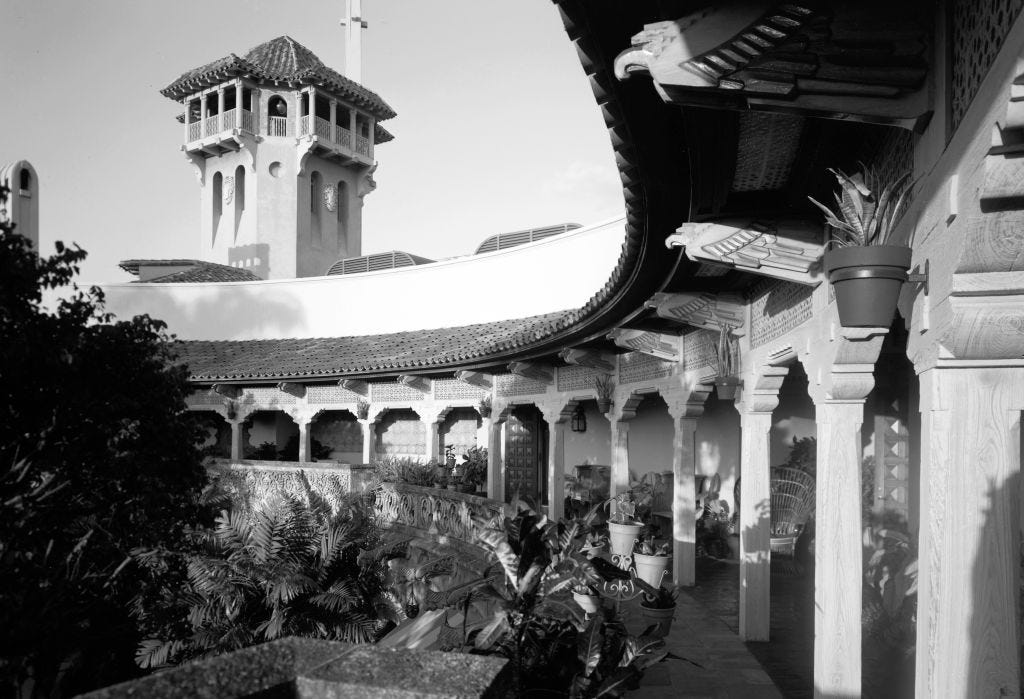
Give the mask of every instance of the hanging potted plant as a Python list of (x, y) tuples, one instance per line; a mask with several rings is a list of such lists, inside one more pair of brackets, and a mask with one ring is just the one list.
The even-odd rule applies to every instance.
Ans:
[(666, 572), (670, 561), (668, 542), (656, 546), (653, 536), (647, 536), (637, 541), (634, 547), (633, 560), (636, 576), (654, 587), (659, 587)]
[(492, 413), (492, 397), (489, 395), (482, 395), (478, 404), (478, 411), (482, 418), (489, 418)]
[(370, 403), (366, 400), (361, 398), (356, 401), (356, 415), (358, 419), (363, 420), (368, 419), (370, 407)]
[(830, 170), (838, 180), (841, 191), (834, 194), (839, 214), (812, 198), (808, 198), (825, 213), (826, 220), (832, 230), (832, 238), (826, 248), (824, 262), (826, 273), (834, 288), (840, 321), (843, 327), (889, 327), (894, 316), (901, 287), (908, 279), (912, 255), (911, 247), (888, 244), (908, 192), (912, 189), (906, 174), (882, 188), (879, 173), (864, 167), (864, 172), (849, 176), (838, 170)]
[(594, 377), (593, 382), (597, 397), (597, 403), (599, 411), (603, 414), (607, 414), (610, 410), (612, 405), (612, 399), (615, 389), (615, 385), (614, 381), (610, 375), (600, 374)]
[(734, 400), (741, 383), (739, 376), (740, 368), (738, 339), (732, 333), (733, 327), (721, 324), (718, 344), (716, 351), (717, 375), (714, 381), (719, 399), (724, 400)]

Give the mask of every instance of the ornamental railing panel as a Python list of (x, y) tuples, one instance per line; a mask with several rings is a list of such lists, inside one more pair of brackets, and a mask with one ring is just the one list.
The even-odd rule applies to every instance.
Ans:
[(271, 116), (268, 121), (268, 135), (276, 137), (284, 137), (288, 135), (288, 121), (287, 117), (275, 117)]
[(399, 483), (384, 483), (375, 493), (375, 514), (381, 526), (398, 525), (419, 530), (437, 538), (455, 540), (467, 545), (476, 547), (480, 527), (500, 529), (503, 515), (503, 504), (497, 501), (458, 492)]

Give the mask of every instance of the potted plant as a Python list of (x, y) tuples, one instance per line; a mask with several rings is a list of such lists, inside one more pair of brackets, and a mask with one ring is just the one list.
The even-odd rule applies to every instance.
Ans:
[(864, 168), (864, 172), (849, 176), (838, 170), (830, 169), (840, 185), (841, 191), (835, 194), (838, 215), (825, 205), (809, 197), (812, 202), (822, 210), (832, 231), (832, 238), (825, 249), (824, 262), (826, 273), (835, 290), (840, 322), (843, 327), (890, 327), (902, 284), (907, 281), (913, 251), (907, 246), (887, 243), (901, 214), (901, 207), (912, 186), (908, 184), (908, 174), (883, 187), (880, 176), (874, 169)]
[(610, 375), (599, 374), (593, 378), (593, 383), (597, 396), (597, 402), (599, 411), (603, 414), (607, 414), (611, 408), (615, 385), (614, 381)]
[(633, 562), (637, 577), (656, 587), (660, 586), (663, 578), (666, 573), (670, 559), (668, 543), (655, 544), (653, 536), (646, 536), (636, 542), (633, 553)]
[(643, 523), (634, 519), (636, 508), (636, 502), (631, 491), (627, 491), (609, 499), (606, 503), (610, 506), (613, 500), (616, 504), (615, 512), (608, 518), (609, 538), (611, 551), (613, 555), (626, 556), (631, 555), (634, 545), (643, 527)]
[(463, 463), (460, 468), (459, 491), (466, 493), (475, 493), (486, 480), (487, 474), (487, 448), (471, 447), (463, 455)]
[(370, 404), (366, 399), (358, 399), (356, 403), (356, 414), (357, 418), (363, 420), (368, 419)]
[(738, 389), (741, 384), (739, 373), (740, 369), (738, 340), (732, 333), (733, 327), (721, 324), (718, 344), (716, 351), (717, 375), (714, 381), (719, 399), (724, 400), (734, 400)]
[(578, 581), (572, 584), (572, 593), (574, 601), (582, 608), (585, 613), (590, 614), (597, 612), (601, 605), (599, 592), (593, 584), (581, 581)]
[(482, 418), (489, 418), (492, 413), (492, 397), (489, 395), (482, 395), (478, 404), (478, 411)]
[(656, 626), (648, 635), (659, 638), (663, 638), (669, 633), (674, 616), (679, 590), (675, 587), (667, 588), (651, 585), (643, 579), (637, 578), (636, 583), (644, 592), (640, 605), (642, 617)]

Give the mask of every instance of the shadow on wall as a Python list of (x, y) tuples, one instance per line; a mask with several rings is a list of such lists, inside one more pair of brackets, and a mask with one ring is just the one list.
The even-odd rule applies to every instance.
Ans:
[(268, 279), (270, 273), (269, 256), (269, 244), (249, 244), (228, 248), (228, 261), (229, 265), (248, 269), (263, 279)]

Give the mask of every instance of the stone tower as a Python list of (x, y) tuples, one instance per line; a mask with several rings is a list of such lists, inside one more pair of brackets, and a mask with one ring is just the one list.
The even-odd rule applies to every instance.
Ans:
[(252, 48), (243, 58), (233, 54), (183, 74), (161, 92), (184, 106), (184, 154), (194, 167), (201, 187), (201, 257), (206, 260), (248, 269), (265, 279), (323, 275), (336, 259), (361, 255), (361, 199), (374, 188), (374, 147), (393, 138), (379, 123), (396, 115), (379, 96), (328, 67), (308, 49), (286, 35)]
[(0, 220), (9, 221), (15, 225), (15, 232), (29, 239), (38, 253), (39, 241), (39, 202), (40, 190), (38, 176), (34, 167), (25, 159), (0, 167), (0, 182), (10, 190), (4, 210), (0, 211)]

